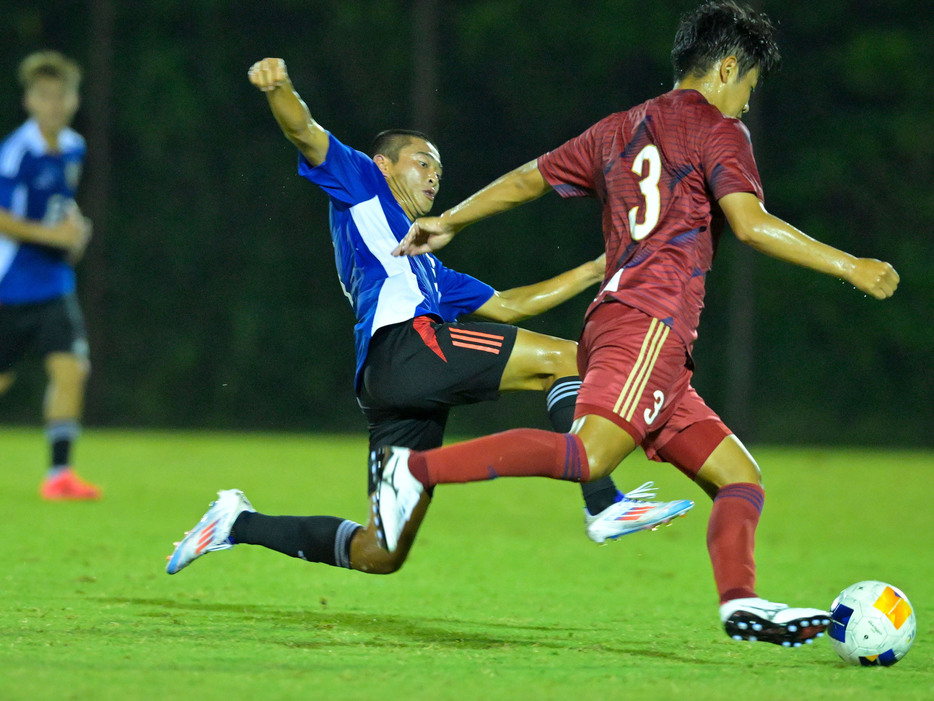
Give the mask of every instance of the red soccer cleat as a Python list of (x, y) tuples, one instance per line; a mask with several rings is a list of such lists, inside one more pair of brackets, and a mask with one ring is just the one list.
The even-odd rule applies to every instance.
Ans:
[(97, 487), (82, 480), (76, 475), (72, 468), (68, 467), (57, 472), (54, 476), (48, 477), (44, 480), (40, 488), (40, 495), (43, 499), (55, 501), (70, 500), (95, 500), (101, 498), (101, 490)]

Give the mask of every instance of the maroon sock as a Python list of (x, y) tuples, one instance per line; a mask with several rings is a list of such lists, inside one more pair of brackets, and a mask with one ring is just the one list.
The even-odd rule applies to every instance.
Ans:
[(755, 573), (754, 550), (755, 534), (764, 501), (764, 491), (759, 485), (751, 483), (735, 483), (721, 487), (714, 500), (707, 531), (707, 545), (713, 569), (714, 577), (721, 603), (737, 598), (755, 597)]
[(506, 476), (540, 476), (571, 481), (586, 481), (589, 477), (589, 467), (583, 443), (578, 436), (535, 429), (516, 429), (420, 453), (413, 452), (409, 462), (410, 472), (428, 488), (437, 484), (481, 481)]

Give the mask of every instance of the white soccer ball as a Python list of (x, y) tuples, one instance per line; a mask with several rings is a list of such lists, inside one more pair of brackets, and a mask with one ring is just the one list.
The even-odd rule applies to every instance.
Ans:
[(887, 583), (876, 581), (864, 581), (849, 586), (838, 595), (831, 605), (831, 621), (828, 631), (832, 646), (841, 659), (849, 664), (868, 666), (891, 666), (904, 657), (914, 641), (916, 630), (916, 620), (912, 606), (902, 591)]

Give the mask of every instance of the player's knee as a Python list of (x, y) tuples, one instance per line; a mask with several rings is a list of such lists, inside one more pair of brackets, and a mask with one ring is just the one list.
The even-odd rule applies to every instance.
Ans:
[(359, 562), (354, 562), (354, 568), (370, 574), (391, 574), (399, 570), (405, 562), (406, 554), (396, 551), (391, 553), (380, 548), (372, 548), (367, 551), (364, 557), (361, 558)]
[(724, 438), (705, 461), (696, 474), (695, 481), (713, 498), (719, 489), (729, 484), (740, 483), (750, 483), (762, 486), (761, 473), (758, 465), (752, 456), (735, 436), (731, 435)]
[(725, 466), (718, 475), (717, 483), (717, 487), (722, 487), (728, 484), (741, 483), (750, 483), (762, 486), (761, 473), (756, 463), (752, 462), (733, 465)]
[(16, 376), (14, 372), (8, 372), (6, 373), (0, 373), (0, 396), (4, 393), (14, 384)]
[(64, 388), (80, 388), (84, 386), (90, 373), (90, 363), (87, 359), (76, 357), (59, 358), (48, 363), (48, 375), (51, 383)]
[(565, 340), (556, 340), (553, 346), (546, 355), (545, 361), (548, 371), (552, 378), (552, 382), (560, 378), (565, 377), (574, 376), (578, 374), (577, 358), (577, 342)]
[(356, 533), (352, 542), (350, 551), (352, 568), (359, 571), (371, 574), (391, 574), (399, 570), (404, 563), (408, 552), (408, 547), (402, 547), (393, 552), (389, 552), (380, 546), (374, 528), (361, 529)]

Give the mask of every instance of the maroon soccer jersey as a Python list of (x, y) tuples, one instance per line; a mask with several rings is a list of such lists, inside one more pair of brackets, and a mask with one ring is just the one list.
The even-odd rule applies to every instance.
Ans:
[(725, 218), (716, 201), (733, 192), (750, 192), (763, 199), (762, 189), (747, 130), (740, 120), (726, 117), (695, 90), (674, 90), (626, 111), (608, 116), (580, 135), (538, 159), (538, 167), (545, 178), (562, 197), (595, 196), (603, 203), (603, 228), (607, 258), (607, 274), (599, 294), (587, 314), (609, 296), (665, 322), (691, 348), (703, 305), (705, 276), (711, 265)]

